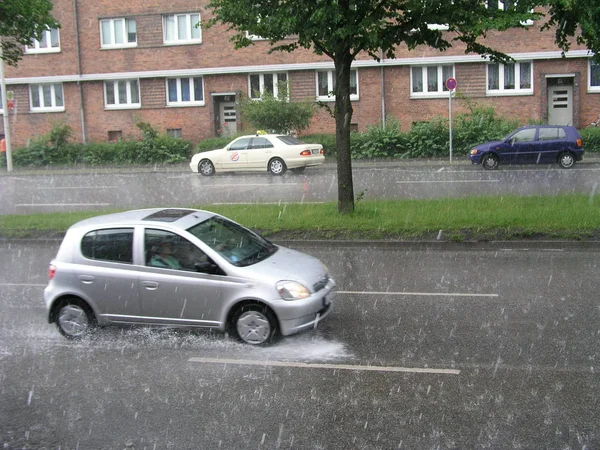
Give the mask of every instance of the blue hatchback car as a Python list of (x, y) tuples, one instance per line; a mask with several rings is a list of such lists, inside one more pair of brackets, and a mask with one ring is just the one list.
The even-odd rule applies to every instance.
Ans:
[(475, 146), (470, 153), (470, 158), (473, 164), (481, 164), (485, 170), (496, 169), (501, 164), (544, 164), (557, 163), (564, 168), (570, 168), (578, 161), (582, 160), (584, 152), (582, 139), (577, 129), (571, 126), (530, 125), (522, 127), (511, 133), (504, 140), (490, 142)]

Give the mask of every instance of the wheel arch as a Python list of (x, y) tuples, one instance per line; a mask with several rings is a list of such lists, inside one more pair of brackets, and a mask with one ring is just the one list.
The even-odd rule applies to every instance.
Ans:
[(82, 303), (90, 310), (96, 321), (98, 320), (98, 315), (91, 303), (84, 298), (78, 295), (72, 294), (63, 294), (55, 299), (52, 303), (50, 309), (48, 313), (48, 323), (55, 323), (57, 319), (58, 312), (60, 308), (71, 301), (77, 301)]
[(225, 330), (232, 326), (232, 322), (235, 314), (239, 309), (247, 305), (256, 305), (267, 308), (273, 315), (277, 319), (278, 327), (280, 323), (280, 319), (275, 311), (269, 304), (262, 300), (257, 298), (247, 298), (238, 301), (230, 305), (225, 317), (224, 326)]

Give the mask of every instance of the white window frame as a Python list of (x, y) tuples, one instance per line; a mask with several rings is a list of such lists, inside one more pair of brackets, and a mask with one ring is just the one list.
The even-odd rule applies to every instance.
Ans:
[[(507, 89), (504, 87), (505, 83), (505, 71), (506, 65), (498, 63), (499, 69), (499, 89), (489, 89), (489, 73), (490, 67), (495, 65), (497, 63), (490, 63), (486, 64), (486, 96), (506, 96), (529, 95), (533, 95), (534, 91), (534, 84), (533, 73), (534, 75), (533, 61), (521, 61), (514, 63), (515, 67), (515, 89)], [(521, 64), (530, 64), (530, 88), (520, 88), (520, 76), (521, 72), (520, 68)]]
[[(418, 65), (410, 66), (410, 98), (432, 98), (449, 97), (449, 92), (446, 88), (445, 84), (446, 80), (443, 75), (443, 67), (452, 66), (452, 73), (451, 77), (454, 78), (455, 74), (455, 64), (438, 64), (436, 65)], [(434, 91), (429, 91), (428, 86), (428, 69), (435, 66), (437, 70), (437, 81), (438, 89)], [(413, 68), (421, 68), (422, 83), (423, 89), (421, 92), (414, 92), (413, 87), (415, 83), (413, 72)]]
[[(137, 24), (135, 19), (133, 19), (122, 17), (117, 17), (119, 18), (103, 19), (99, 20), (100, 36), (100, 42), (101, 48), (106, 49), (137, 47)], [(135, 42), (128, 42), (128, 31), (130, 22), (134, 24), (135, 28), (136, 39)], [(104, 31), (103, 24), (108, 22), (110, 30), (109, 43), (104, 43)], [(124, 42), (120, 43), (116, 43), (116, 35), (115, 30), (120, 27)]]
[(600, 63), (594, 63), (592, 59), (591, 58), (588, 62), (588, 92), (593, 93), (600, 93), (600, 84), (596, 85), (592, 85), (592, 66), (595, 65), (598, 72), (600, 72)]
[[(164, 44), (171, 45), (193, 44), (202, 43), (202, 26), (197, 26), (198, 33), (198, 37), (192, 37), (192, 28), (195, 28), (196, 23), (201, 23), (201, 16), (199, 12), (193, 13), (175, 14), (163, 15), (163, 40)], [(181, 39), (179, 37), (179, 17), (185, 17), (186, 27), (186, 37)], [(168, 40), (168, 24), (169, 18), (173, 18), (173, 38)], [(198, 16), (197, 22), (192, 20), (192, 16)]]
[[(192, 77), (171, 77), (165, 79), (166, 95), (166, 102), (167, 106), (177, 107), (196, 106), (205, 106), (205, 98), (204, 77), (200, 76)], [(199, 78), (202, 85), (202, 100), (193, 100), (185, 101), (181, 100), (182, 94), (181, 81), (185, 79), (189, 81), (190, 91), (190, 98), (194, 94), (195, 90), (195, 79)], [(176, 80), (177, 86), (177, 101), (169, 101), (169, 80)]]
[[(41, 48), (41, 42), (36, 39), (31, 39), (31, 45), (25, 46), (25, 51), (27, 54), (46, 53), (57, 53), (61, 51), (60, 40), (60, 32), (58, 28), (54, 28), (43, 31), (44, 38), (42, 42), (46, 41), (46, 46)], [(58, 47), (52, 47), (52, 34), (54, 31), (57, 35)]]
[[(248, 97), (253, 100), (261, 100), (264, 95), (264, 79), (265, 75), (273, 75), (273, 94), (275, 98), (279, 98), (279, 93), (278, 91), (280, 82), (278, 77), (285, 74), (286, 78), (285, 82), (289, 88), (289, 76), (287, 72), (274, 72), (272, 73), (257, 73), (249, 74), (248, 79)], [(259, 76), (259, 89), (260, 97), (255, 97), (252, 88), (251, 80), (254, 75), (254, 77)]]
[[(335, 70), (328, 70), (324, 71), (315, 71), (316, 95), (317, 101), (335, 101), (336, 97), (333, 93), (334, 89), (334, 84)], [(327, 74), (328, 95), (319, 95), (319, 73), (323, 73)], [(350, 101), (359, 101), (359, 84), (358, 73), (357, 69), (351, 69), (350, 74), (355, 74), (356, 84), (356, 94), (350, 94)]]
[[(64, 89), (62, 83), (43, 83), (39, 84), (33, 84), (29, 85), (30, 107), (30, 112), (61, 112), (65, 111), (65, 106)], [(43, 104), (44, 100), (44, 87), (50, 87), (51, 96), (50, 105)], [(56, 86), (59, 86), (62, 94), (62, 105), (57, 104), (57, 98)], [(40, 101), (40, 106), (34, 106), (33, 98), (34, 98), (33, 92), (37, 90), (37, 94)]]
[[(104, 81), (104, 99), (105, 109), (137, 109), (141, 108), (140, 83), (138, 79), (132, 79), (130, 80), (108, 80)], [(124, 103), (120, 103), (121, 98), (120, 97), (119, 84), (125, 83), (126, 89)], [(108, 86), (112, 84), (115, 103), (108, 103)], [(135, 83), (137, 90), (137, 102), (133, 102), (133, 89), (132, 87)]]

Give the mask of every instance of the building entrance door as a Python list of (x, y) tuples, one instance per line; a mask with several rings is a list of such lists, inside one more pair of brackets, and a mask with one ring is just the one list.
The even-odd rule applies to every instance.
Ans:
[(572, 79), (565, 78), (561, 78), (556, 80), (556, 85), (548, 85), (548, 125), (573, 125), (573, 90)]
[(237, 132), (237, 119), (236, 106), (235, 102), (224, 102), (220, 103), (221, 133), (222, 136), (234, 136)]

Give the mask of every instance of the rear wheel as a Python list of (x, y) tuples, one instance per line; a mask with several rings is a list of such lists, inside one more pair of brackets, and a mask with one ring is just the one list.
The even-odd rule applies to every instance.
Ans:
[(56, 324), (60, 333), (68, 339), (80, 339), (89, 334), (96, 326), (96, 319), (90, 307), (83, 301), (79, 299), (73, 298), (64, 301), (58, 309), (56, 316)]
[(269, 161), (268, 168), (269, 172), (274, 175), (283, 175), (285, 172), (287, 168), (284, 161), (282, 159), (278, 158), (273, 158), (273, 159)]
[(199, 163), (198, 168), (198, 172), (205, 176), (210, 176), (214, 175), (215, 171), (215, 170), (214, 166), (210, 160), (204, 159)]
[(497, 168), (499, 164), (499, 160), (498, 156), (492, 153), (488, 153), (483, 156), (481, 163), (484, 169), (489, 170), (495, 169)]
[(575, 160), (574, 155), (570, 152), (564, 152), (559, 155), (559, 157), (558, 162), (561, 167), (566, 169), (571, 168), (575, 164)]
[(237, 338), (243, 342), (252, 345), (261, 345), (268, 344), (273, 339), (277, 332), (278, 325), (275, 316), (267, 306), (258, 304), (247, 304), (240, 307), (233, 316), (232, 323), (232, 328)]

